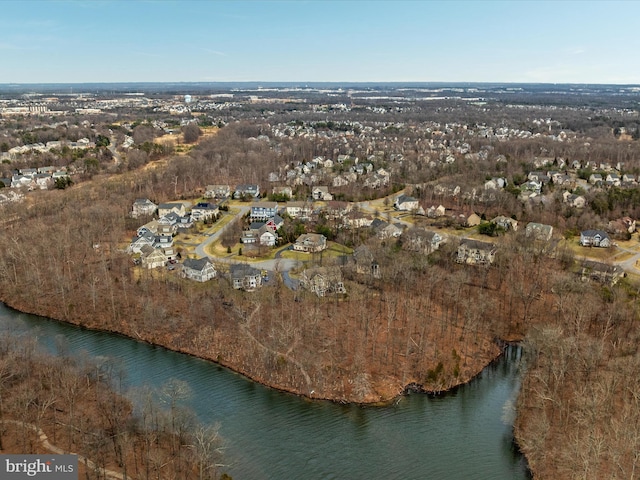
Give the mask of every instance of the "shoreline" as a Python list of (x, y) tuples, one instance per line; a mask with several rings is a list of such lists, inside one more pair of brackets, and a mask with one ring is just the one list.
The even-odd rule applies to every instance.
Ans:
[(473, 375), (463, 381), (442, 390), (433, 390), (425, 389), (423, 385), (417, 382), (408, 382), (398, 393), (391, 397), (369, 402), (360, 402), (346, 398), (309, 395), (301, 391), (273, 384), (268, 382), (221, 359), (197, 354), (182, 348), (176, 348), (147, 340), (135, 332), (137, 336), (131, 335), (120, 331), (83, 325), (69, 320), (60, 319), (53, 316), (40, 314), (23, 308), (19, 308), (5, 300), (1, 300), (5, 307), (20, 313), (37, 316), (83, 329), (117, 335), (152, 346), (162, 348), (203, 360), (208, 361), (225, 368), (235, 374), (240, 375), (251, 381), (276, 391), (289, 394), (312, 401), (326, 401), (338, 404), (382, 407), (391, 405), (402, 397), (413, 393), (417, 393), (435, 397), (442, 396), (452, 393), (461, 387), (468, 384), (478, 377), (485, 369), (498, 360), (504, 353), (506, 346), (520, 342), (512, 340), (494, 339), (494, 343), (498, 346), (498, 353)]
[[(426, 395), (430, 397), (443, 397), (450, 394), (454, 394), (457, 390), (477, 379), (486, 368), (499, 361), (505, 353), (507, 347), (511, 345), (519, 345), (522, 341), (514, 339), (506, 340), (497, 338), (493, 340), (499, 349), (498, 353), (474, 375), (464, 381), (442, 390), (432, 390), (424, 389), (423, 385), (413, 382), (404, 386), (400, 392), (391, 398), (369, 402), (359, 402), (342, 398), (331, 398), (307, 395), (302, 392), (267, 383), (247, 373), (240, 370), (221, 360), (195, 354), (180, 348), (173, 348), (114, 330), (89, 327), (70, 321), (42, 315), (17, 308), (6, 301), (2, 301), (4, 307), (19, 313), (40, 317), (51, 321), (58, 322), (82, 329), (122, 336), (122, 337), (156, 347), (207, 361), (224, 368), (234, 374), (239, 375), (250, 381), (275, 391), (295, 396), (309, 402), (317, 401), (345, 405), (353, 405), (365, 408), (367, 407), (380, 408), (391, 406), (398, 402), (402, 397), (414, 394)], [(529, 478), (535, 478), (528, 459), (522, 451), (516, 435), (515, 418), (512, 427), (512, 445), (524, 459)]]

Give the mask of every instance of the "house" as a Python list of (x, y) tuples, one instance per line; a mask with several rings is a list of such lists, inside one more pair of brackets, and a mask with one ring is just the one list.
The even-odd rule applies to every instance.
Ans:
[(253, 222), (248, 229), (242, 232), (241, 241), (243, 244), (250, 245), (256, 244), (264, 246), (275, 246), (277, 242), (278, 237), (275, 230), (272, 225), (261, 222)]
[(491, 222), (507, 231), (516, 231), (518, 226), (518, 222), (514, 219), (504, 216), (498, 216), (491, 220)]
[(372, 188), (376, 189), (388, 185), (390, 177), (389, 175), (382, 175), (378, 173), (374, 173), (366, 178), (363, 183), (364, 187)]
[(259, 202), (258, 203), (252, 204), (249, 217), (250, 221), (265, 221), (273, 217), (277, 214), (278, 210), (278, 202)]
[(158, 206), (146, 198), (139, 198), (134, 201), (132, 208), (131, 217), (136, 218), (142, 216), (149, 216), (154, 214)]
[(395, 208), (400, 211), (413, 211), (417, 210), (419, 205), (418, 200), (410, 196), (402, 194), (397, 197), (394, 203)]
[(293, 191), (291, 187), (289, 186), (282, 186), (278, 187), (274, 187), (271, 192), (275, 195), (287, 196), (287, 200), (288, 199), (293, 197)]
[(177, 232), (179, 219), (182, 218), (174, 212), (170, 212), (157, 220), (156, 227), (156, 233), (164, 235), (173, 235)]
[(418, 252), (425, 254), (428, 254), (438, 249), (445, 240), (443, 236), (436, 232), (426, 230), (423, 228), (417, 227), (413, 227), (404, 232), (401, 239), (402, 248), (409, 251)]
[(444, 206), (442, 205), (438, 205), (440, 206), (431, 206), (428, 208), (426, 213), (427, 217), (432, 218), (436, 218), (444, 216), (446, 214), (446, 210)]
[(333, 196), (329, 192), (329, 186), (314, 186), (311, 193), (313, 200), (317, 200), (328, 201), (333, 200)]
[(586, 230), (581, 232), (580, 237), (580, 246), (589, 246), (607, 248), (611, 246), (611, 242), (610, 238), (607, 233), (601, 230)]
[(260, 196), (260, 190), (259, 185), (255, 184), (240, 184), (242, 185), (237, 185), (233, 195), (233, 199), (250, 198), (255, 198)]
[(525, 228), (525, 233), (526, 237), (535, 239), (536, 240), (548, 242), (552, 238), (553, 228), (551, 225), (547, 225), (533, 222), (529, 222)]
[(466, 227), (472, 227), (480, 225), (482, 221), (480, 216), (473, 212), (468, 212), (466, 213), (462, 213), (458, 215), (458, 220), (460, 224)]
[(532, 193), (538, 195), (541, 193), (542, 187), (543, 186), (542, 182), (535, 180), (531, 180), (527, 182), (526, 182), (521, 185), (520, 186), (521, 191), (524, 192)]
[(250, 245), (257, 244), (259, 240), (259, 236), (258, 229), (249, 227), (248, 229), (243, 231), (241, 235), (240, 242), (244, 245)]
[(278, 236), (269, 226), (265, 224), (259, 231), (259, 244), (265, 246), (275, 246), (277, 242)]
[(165, 235), (159, 234), (154, 237), (153, 247), (156, 248), (172, 248), (173, 246), (173, 236), (171, 235)]
[(172, 212), (178, 215), (178, 216), (182, 216), (186, 214), (186, 208), (184, 203), (180, 202), (175, 202), (173, 203), (162, 203), (158, 205), (158, 216), (162, 217)]
[(35, 183), (32, 177), (18, 174), (12, 176), (11, 183), (11, 188), (17, 188), (26, 187), (30, 190), (35, 189)]
[(194, 259), (188, 258), (184, 260), (182, 267), (182, 276), (186, 278), (200, 282), (205, 282), (216, 277), (217, 273), (216, 269), (208, 258)]
[(344, 226), (348, 228), (360, 228), (367, 227), (371, 225), (373, 220), (370, 216), (358, 210), (352, 210), (349, 214), (343, 217)]
[(151, 269), (158, 268), (165, 266), (168, 260), (164, 252), (160, 249), (156, 249), (149, 245), (143, 245), (140, 250), (141, 256), (140, 255), (141, 264), (143, 268)]
[(284, 224), (284, 219), (278, 215), (274, 215), (273, 217), (267, 220), (266, 224), (273, 232), (277, 232), (277, 230), (281, 228)]
[(302, 220), (308, 220), (313, 212), (313, 204), (305, 202), (297, 202), (288, 202), (285, 207), (284, 212), (290, 217), (295, 219), (296, 218)]
[(349, 202), (339, 201), (329, 201), (324, 208), (324, 212), (326, 213), (328, 219), (336, 219), (341, 218), (350, 213), (353, 207), (353, 204)]
[(142, 252), (142, 247), (146, 245), (154, 248), (155, 236), (152, 232), (145, 232), (134, 237), (127, 248), (127, 252), (133, 254)]
[(397, 238), (401, 236), (403, 229), (401, 224), (392, 224), (388, 222), (384, 221), (380, 219), (375, 219), (371, 222), (370, 227), (375, 233), (378, 238), (383, 240), (389, 238)]
[(53, 182), (51, 175), (46, 173), (38, 173), (33, 176), (34, 183), (39, 189), (44, 190), (49, 189)]
[(549, 181), (549, 177), (546, 172), (538, 171), (532, 171), (527, 175), (527, 179), (530, 181), (545, 183)]
[(293, 250), (308, 253), (319, 252), (327, 248), (326, 239), (324, 235), (313, 233), (303, 234), (299, 236), (293, 246)]
[(365, 245), (361, 245), (355, 249), (352, 257), (355, 265), (355, 269), (358, 274), (370, 275), (375, 278), (380, 278), (380, 267), (378, 263), (375, 259), (370, 249)]
[(593, 173), (595, 174), (591, 174), (588, 180), (589, 183), (594, 185), (598, 185), (602, 184), (603, 180), (602, 176), (601, 174), (597, 174)]
[(333, 178), (332, 182), (332, 186), (335, 187), (342, 187), (347, 186), (350, 182), (345, 176), (339, 175), (338, 175)]
[(626, 274), (621, 266), (617, 265), (611, 265), (604, 263), (594, 261), (584, 260), (578, 273), (583, 281), (592, 280), (613, 286), (617, 283), (620, 278), (626, 277)]
[(343, 283), (341, 270), (337, 267), (315, 267), (315, 268), (304, 270), (300, 279), (300, 285), (305, 288), (314, 293), (319, 297), (324, 297), (327, 293), (345, 294), (346, 290)]
[(489, 264), (495, 260), (496, 246), (491, 243), (478, 241), (473, 239), (463, 238), (458, 248), (456, 260), (458, 263), (462, 263), (474, 265)]
[(185, 232), (193, 226), (193, 219), (191, 215), (187, 215), (179, 217), (176, 223), (177, 231), (180, 232), (180, 231)]
[(232, 283), (233, 289), (241, 289), (247, 291), (251, 291), (261, 286), (262, 282), (261, 272), (257, 269), (246, 264), (232, 264), (230, 267), (230, 275)]
[(139, 236), (145, 233), (150, 233), (154, 236), (158, 231), (158, 221), (156, 220), (151, 220), (151, 221), (143, 225), (138, 228), (136, 234)]
[(579, 208), (583, 208), (586, 204), (586, 200), (584, 196), (578, 195), (573, 194), (568, 191), (564, 191), (562, 195), (564, 203), (572, 207)]
[(485, 190), (493, 190), (504, 189), (507, 184), (507, 182), (506, 178), (496, 177), (495, 177), (485, 182), (484, 187)]
[(614, 186), (620, 186), (621, 184), (621, 180), (620, 176), (616, 173), (612, 172), (607, 174), (605, 181), (613, 185)]
[(199, 202), (192, 208), (191, 212), (191, 216), (194, 221), (204, 221), (213, 218), (217, 217), (219, 213), (219, 208), (217, 204), (206, 202)]
[(220, 200), (229, 198), (231, 195), (230, 185), (207, 185), (205, 191), (204, 196), (207, 198), (215, 198)]
[(575, 183), (576, 185), (575, 179), (569, 175), (563, 174), (557, 174), (552, 177), (552, 182), (553, 180), (554, 185), (559, 185), (564, 186), (567, 188), (575, 188)]
[(625, 183), (636, 183), (636, 177), (635, 175), (626, 173), (622, 177), (622, 182)]

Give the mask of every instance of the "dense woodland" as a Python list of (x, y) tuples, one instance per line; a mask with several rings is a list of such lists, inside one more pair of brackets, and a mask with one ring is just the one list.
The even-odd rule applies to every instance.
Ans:
[[(638, 189), (589, 190), (585, 209), (568, 208), (552, 185), (545, 186), (546, 202), (523, 202), (509, 189), (488, 197), (443, 194), (436, 185), (456, 185), (468, 193), (493, 176), (506, 177), (511, 185), (523, 184), (537, 157), (624, 164), (624, 171), (640, 173), (637, 112), (607, 103), (594, 109), (568, 105), (544, 105), (506, 104), (503, 99), (480, 106), (451, 101), (427, 107), (359, 104), (349, 112), (326, 113), (299, 111), (296, 104), (246, 106), (209, 119), (223, 126), (216, 135), (205, 138), (186, 155), (153, 157), (141, 147), (126, 154), (126, 161), (108, 175), (98, 170), (66, 190), (30, 192), (25, 203), (4, 205), (0, 235), (0, 298), (15, 308), (89, 327), (117, 332), (217, 361), (265, 384), (312, 397), (349, 402), (386, 402), (409, 387), (433, 391), (443, 390), (470, 379), (501, 352), (497, 340), (524, 340), (526, 359), (515, 433), (536, 478), (633, 478), (640, 456), (638, 414), (639, 334), (637, 299), (640, 289), (633, 276), (611, 286), (579, 280), (572, 250), (536, 243), (518, 232), (501, 235), (495, 263), (481, 267), (455, 263), (455, 240), (430, 255), (408, 252), (395, 242), (382, 242), (368, 233), (335, 232), (335, 239), (351, 246), (367, 245), (380, 265), (381, 278), (367, 277), (340, 263), (348, 294), (321, 298), (304, 291), (291, 291), (279, 281), (250, 294), (233, 290), (225, 278), (199, 285), (166, 272), (155, 274), (135, 269), (123, 248), (141, 223), (128, 217), (133, 200), (142, 196), (158, 201), (199, 197), (206, 183), (266, 183), (269, 174), (319, 155), (332, 159), (343, 153), (365, 158), (380, 150), (385, 154), (372, 161), (392, 172), (394, 184), (378, 191), (349, 186), (337, 191), (345, 200), (359, 200), (391, 194), (394, 185), (411, 184), (423, 204), (440, 202), (453, 209), (470, 210), (488, 217), (504, 213), (519, 220), (544, 222), (569, 235), (587, 228), (597, 228), (623, 215), (640, 218)], [(478, 137), (461, 125), (482, 124), (532, 130), (538, 118), (554, 118), (539, 128), (546, 133), (571, 132), (573, 141), (559, 141), (548, 136), (499, 140)], [(457, 155), (453, 163), (442, 162), (430, 139), (446, 148), (467, 143), (471, 152), (490, 152), (484, 157)], [(366, 127), (371, 120), (380, 124), (368, 137), (351, 136), (347, 146), (337, 124)], [(147, 122), (138, 130), (140, 146), (160, 135)], [(311, 124), (328, 134), (316, 137), (294, 133)], [(296, 186), (297, 198), (307, 198), (309, 184)], [(292, 130), (273, 141), (276, 124)], [(36, 414), (14, 419), (31, 423), (39, 421)], [(275, 112), (266, 120), (255, 116), (268, 108)], [(621, 139), (614, 129), (623, 127), (631, 134)], [(312, 261), (327, 266), (331, 260), (319, 258)], [(10, 415), (3, 402), (3, 418)]]
[(74, 452), (78, 454), (79, 478), (94, 479), (111, 478), (110, 472), (118, 472), (130, 478), (149, 479), (219, 479), (222, 442), (215, 427), (206, 427), (198, 424), (194, 415), (180, 405), (188, 392), (187, 387), (177, 380), (171, 380), (158, 393), (148, 390), (135, 393), (139, 412), (134, 412), (132, 403), (124, 398), (122, 388), (125, 381), (115, 359), (108, 359), (98, 363), (87, 359), (67, 357), (63, 339), (59, 339), (59, 355), (54, 357), (38, 352), (35, 340), (5, 336), (0, 341), (0, 452), (25, 454)]

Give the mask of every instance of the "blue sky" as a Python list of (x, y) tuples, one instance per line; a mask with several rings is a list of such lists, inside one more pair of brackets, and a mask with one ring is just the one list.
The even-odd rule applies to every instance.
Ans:
[(72, 1), (4, 0), (0, 2), (0, 83), (111, 82), (155, 81), (160, 82), (238, 81), (345, 82), (506, 82), (617, 83), (640, 84), (640, 38), (637, 27), (640, 16), (640, 1), (416, 1), (301, 1), (170, 1), (166, 0)]

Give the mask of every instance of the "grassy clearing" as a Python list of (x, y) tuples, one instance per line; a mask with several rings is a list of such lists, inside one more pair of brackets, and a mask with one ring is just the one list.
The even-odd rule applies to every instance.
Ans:
[(565, 241), (560, 243), (560, 247), (565, 246), (571, 249), (577, 258), (584, 258), (604, 262), (611, 261), (616, 254), (621, 251), (614, 247), (607, 248), (593, 247), (584, 247), (579, 244), (579, 237), (574, 239)]

